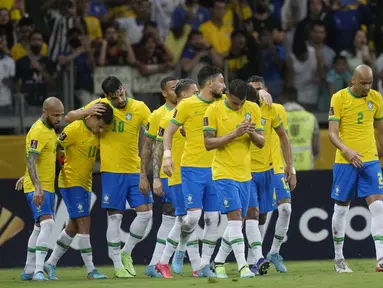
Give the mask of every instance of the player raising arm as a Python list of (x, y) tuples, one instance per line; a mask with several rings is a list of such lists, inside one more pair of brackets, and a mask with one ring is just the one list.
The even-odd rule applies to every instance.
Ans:
[(103, 131), (113, 121), (113, 109), (107, 103), (102, 103), (104, 112), (99, 116), (90, 116), (83, 120), (77, 120), (65, 127), (63, 132), (58, 136), (58, 146), (65, 149), (65, 161), (59, 175), (58, 185), (70, 219), (64, 230), (59, 235), (55, 246), (50, 257), (44, 266), (44, 270), (47, 272), (49, 280), (58, 280), (56, 276), (56, 266), (58, 261), (65, 253), (70, 246), (75, 236), (79, 238), (79, 250), (88, 274), (88, 279), (103, 279), (108, 278), (96, 269), (93, 263), (93, 257), (90, 239), (90, 206), (92, 186), (92, 177), (94, 165), (99, 146), (99, 137), (98, 133)]
[(48, 250), (48, 244), (50, 235), (54, 227), (54, 222), (53, 217), (54, 213), (55, 193), (56, 140), (57, 138), (55, 131), (59, 126), (64, 113), (64, 108), (62, 102), (53, 96), (45, 100), (43, 104), (43, 112), (41, 118), (34, 123), (28, 133), (26, 139), (26, 170), (24, 178), (24, 192), (35, 219), (35, 225), (31, 235), (28, 241), (28, 248), (26, 265), (21, 275), (21, 280), (32, 280), (43, 281), (48, 279), (44, 277), (43, 270), (44, 263)]
[[(244, 238), (242, 232), (243, 219), (246, 215), (250, 197), (251, 173), (250, 166), (251, 148), (251, 143), (262, 149), (264, 145), (263, 129), (261, 123), (261, 111), (257, 104), (246, 101), (248, 93), (253, 89), (242, 80), (234, 80), (230, 83), (229, 92), (227, 98), (212, 105), (206, 111), (204, 119), (204, 142), (207, 150), (216, 149), (216, 154), (213, 160), (212, 169), (213, 178), (220, 206), (220, 210), (222, 214), (227, 214), (228, 224), (223, 236), (220, 251), (229, 243), (234, 252), (241, 278), (254, 278), (255, 274), (251, 272), (246, 262)], [(227, 278), (226, 273), (220, 273), (220, 268), (222, 268), (227, 256), (221, 258), (222, 253), (219, 253), (215, 259), (215, 265), (217, 273), (217, 277), (223, 278)]]
[(339, 273), (352, 272), (345, 261), (343, 254), (343, 246), (346, 229), (346, 221), (350, 203), (354, 196), (355, 189), (358, 196), (366, 199), (371, 215), (371, 233), (376, 247), (376, 272), (383, 272), (383, 246), (381, 242), (383, 235), (383, 204), (381, 196), (383, 192), (383, 180), (374, 133), (374, 125), (379, 135), (378, 142), (383, 145), (383, 98), (377, 91), (371, 89), (373, 82), (373, 71), (366, 65), (360, 65), (354, 71), (351, 87), (341, 90), (332, 96), (329, 117), (329, 137), (332, 144), (337, 148), (333, 173), (332, 197), (335, 201), (332, 223), (333, 240), (335, 252), (335, 271)]

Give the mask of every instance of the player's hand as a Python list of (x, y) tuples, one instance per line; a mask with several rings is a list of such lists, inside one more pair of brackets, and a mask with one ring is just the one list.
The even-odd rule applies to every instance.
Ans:
[(21, 177), (20, 177), (16, 183), (15, 188), (15, 190), (19, 191), (23, 190), (23, 188), (24, 176), (23, 176)]
[(174, 170), (174, 164), (171, 158), (169, 157), (165, 158), (164, 157), (163, 169), (164, 173), (169, 177), (171, 177)]
[(37, 208), (38, 206), (38, 208), (43, 204), (44, 200), (44, 192), (41, 187), (37, 187), (39, 188), (35, 188), (35, 189), (33, 197), (33, 201)]
[(255, 123), (251, 122), (250, 122), (248, 126), (247, 132), (248, 134), (252, 134), (256, 132), (255, 125)]
[(162, 184), (162, 182), (160, 178), (154, 178), (153, 183), (153, 192), (157, 195), (161, 197), (165, 196), (164, 195)]
[(359, 158), (364, 156), (361, 154), (351, 149), (346, 149), (343, 153), (349, 161), (355, 168), (359, 168), (363, 167), (364, 164), (363, 161)]
[(250, 123), (246, 121), (243, 121), (237, 128), (235, 131), (235, 136), (238, 137), (242, 136), (243, 135), (249, 131)]
[(150, 190), (150, 184), (148, 180), (146, 175), (140, 175), (139, 189), (141, 193), (147, 196)]
[(94, 115), (99, 116), (103, 115), (102, 114), (106, 109), (105, 105), (101, 102), (97, 102), (88, 108), (89, 116), (93, 116)]
[(180, 130), (181, 135), (184, 137), (186, 137), (186, 133), (183, 127), (181, 127)]
[(286, 166), (285, 169), (285, 174), (286, 180), (289, 185), (290, 189), (290, 191), (292, 191), (296, 188), (297, 180), (296, 176), (296, 172), (293, 166)]
[(269, 106), (271, 107), (273, 103), (271, 93), (270, 95), (267, 91), (263, 90), (260, 90), (258, 91), (260, 99)]

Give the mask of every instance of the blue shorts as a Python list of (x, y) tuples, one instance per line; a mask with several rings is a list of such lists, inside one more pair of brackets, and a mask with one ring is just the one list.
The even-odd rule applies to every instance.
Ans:
[(174, 204), (173, 208), (175, 208), (175, 216), (182, 216), (187, 214), (184, 198), (182, 191), (182, 184), (176, 184), (178, 185), (170, 186), (170, 190), (172, 190), (172, 194), (175, 200), (175, 204)]
[(333, 167), (333, 172), (332, 199), (339, 201), (345, 202), (349, 200), (353, 200), (356, 196), (362, 198), (376, 194), (383, 194), (383, 183), (382, 172), (379, 161), (371, 161), (369, 162), (365, 162), (363, 168), (356, 168), (349, 164), (341, 164), (335, 163)]
[(277, 201), (279, 201), (281, 199), (291, 198), (291, 195), (289, 185), (286, 180), (285, 178), (285, 174), (284, 173), (280, 173), (278, 174), (274, 174), (274, 176), (273, 181), (274, 179), (273, 185), (275, 189), (276, 197)]
[(221, 214), (226, 214), (233, 211), (241, 209), (242, 211), (242, 217), (246, 216), (249, 204), (251, 184), (251, 181), (241, 182), (236, 181), (229, 179), (222, 179), (214, 181), (214, 182), (217, 193), (220, 206), (220, 210)]
[(177, 201), (172, 188), (168, 186), (168, 178), (161, 178), (164, 195), (162, 199), (162, 202), (171, 204), (172, 207), (175, 208), (177, 204), (176, 200)]
[(260, 213), (263, 214), (272, 211), (274, 211), (277, 207), (276, 195), (273, 184), (274, 174), (273, 169), (263, 172), (252, 172), (251, 189), (250, 196), (249, 207), (259, 207)]
[(39, 217), (45, 215), (54, 215), (55, 195), (55, 193), (44, 191), (44, 200), (42, 204), (39, 208), (35, 205), (33, 201), (33, 197), (34, 193), (32, 192), (26, 193), (25, 195), (27, 199), (30, 208), (31, 208), (35, 221), (39, 221)]
[(205, 211), (210, 212), (219, 211), (220, 207), (216, 193), (214, 190), (214, 183), (212, 179), (212, 173), (211, 168), (184, 167), (182, 167), (181, 165), (182, 188), (186, 209), (197, 208), (203, 209)]
[(91, 192), (90, 192), (79, 186), (74, 187), (66, 188), (60, 188), (60, 191), (68, 212), (70, 220), (72, 219), (89, 216), (90, 214), (90, 210)]
[(120, 211), (126, 211), (126, 200), (127, 200), (131, 208), (134, 208), (144, 204), (153, 203), (153, 196), (151, 191), (148, 196), (143, 195), (139, 190), (140, 173), (116, 173), (102, 172), (101, 176), (102, 182), (102, 208), (119, 210)]

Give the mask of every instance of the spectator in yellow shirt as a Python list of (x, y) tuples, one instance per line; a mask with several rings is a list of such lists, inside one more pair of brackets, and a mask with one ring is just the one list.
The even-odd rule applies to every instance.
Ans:
[(88, 16), (88, 12), (90, 7), (90, 0), (78, 0), (77, 3), (77, 9), (78, 15), (80, 15), (82, 21), (83, 27), (87, 30), (83, 32), (88, 35), (90, 39), (94, 40), (95, 39), (102, 38), (103, 36), (101, 26), (99, 19), (93, 16)]
[(239, 27), (237, 26), (243, 27), (238, 22), (242, 22), (249, 19), (253, 17), (253, 13), (252, 10), (249, 5), (247, 0), (231, 0), (226, 2), (229, 4), (227, 6), (225, 15), (223, 21), (225, 26), (229, 26)]
[(226, 2), (223, 0), (215, 0), (214, 5), (212, 11), (212, 19), (204, 23), (200, 26), (200, 30), (203, 36), (208, 42), (216, 51), (224, 56), (226, 56), (231, 46), (231, 34), (234, 29), (232, 25), (224, 25), (224, 17), (226, 13)]
[[(33, 30), (34, 26), (32, 20), (29, 18), (23, 18), (19, 21), (18, 26), (18, 43), (14, 44), (10, 50), (10, 54), (15, 61), (16, 61), (25, 56), (29, 54), (30, 46), (30, 36)], [(48, 48), (46, 44), (44, 42), (41, 47), (41, 49), (40, 54), (43, 56), (47, 56), (48, 52)]]
[(23, 14), (24, 14), (24, 0), (1, 0), (0, 3), (0, 8), (5, 8), (9, 11), (11, 19), (15, 21), (17, 21), (21, 19)]

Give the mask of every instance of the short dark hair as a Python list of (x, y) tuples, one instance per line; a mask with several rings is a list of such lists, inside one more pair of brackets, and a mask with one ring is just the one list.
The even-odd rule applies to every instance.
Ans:
[(284, 85), (281, 92), (281, 95), (286, 101), (291, 102), (296, 102), (298, 97), (298, 93), (296, 88), (293, 86), (288, 85)]
[(165, 89), (168, 82), (177, 80), (178, 79), (174, 76), (166, 76), (168, 77), (164, 77), (161, 81), (160, 84), (161, 90), (164, 90)]
[(119, 90), (121, 86), (123, 86), (121, 82), (117, 77), (113, 76), (108, 76), (102, 83), (102, 88), (103, 92), (107, 95), (113, 94), (117, 92), (117, 90)]
[(202, 87), (206, 84), (207, 81), (212, 79), (213, 78), (214, 78), (220, 74), (223, 74), (222, 70), (214, 66), (204, 66), (199, 72), (197, 77), (199, 86)]
[(23, 17), (23, 19), (22, 17), (18, 23), (18, 26), (21, 27), (28, 26), (32, 26), (34, 24), (31, 18), (27, 17)]
[(254, 75), (250, 77), (247, 81), (247, 83), (253, 83), (253, 82), (257, 83), (261, 83), (263, 87), (266, 87), (265, 82), (263, 77), (256, 75)]
[(325, 30), (327, 30), (325, 25), (323, 21), (319, 20), (313, 20), (311, 23), (311, 30), (313, 30), (315, 26), (320, 26), (325, 28)]
[(236, 80), (232, 80), (229, 85), (229, 91), (230, 95), (234, 96), (242, 100), (246, 100), (248, 96), (251, 92), (250, 87), (247, 83), (242, 80), (238, 79), (234, 79)]
[(80, 36), (81, 34), (82, 36), (82, 32), (79, 28), (75, 27), (73, 28), (72, 28), (69, 30), (68, 31), (66, 35), (67, 38), (70, 38), (76, 35)]
[(249, 84), (246, 84), (250, 87), (249, 88), (247, 99), (248, 100), (252, 102), (254, 102), (258, 104), (260, 107), (261, 105), (261, 104), (258, 90), (254, 88), (254, 87)]
[(102, 103), (102, 104), (105, 108), (105, 111), (100, 114), (102, 115), (97, 116), (98, 119), (102, 119), (105, 123), (107, 125), (111, 124), (113, 120), (113, 116), (114, 114), (113, 109), (110, 105), (106, 103)]
[(194, 80), (187, 78), (183, 78), (185, 79), (181, 79), (178, 81), (177, 82), (175, 89), (175, 93), (177, 97), (180, 97), (180, 94), (185, 91), (185, 90), (189, 88), (190, 85), (196, 84)]
[(31, 32), (29, 36), (30, 41), (31, 40), (33, 36), (37, 34), (42, 36), (42, 34), (39, 30), (35, 30)]
[(335, 64), (339, 61), (341, 60), (342, 61), (348, 62), (347, 61), (346, 57), (345, 57), (341, 55), (336, 55), (333, 60), (333, 64)]

